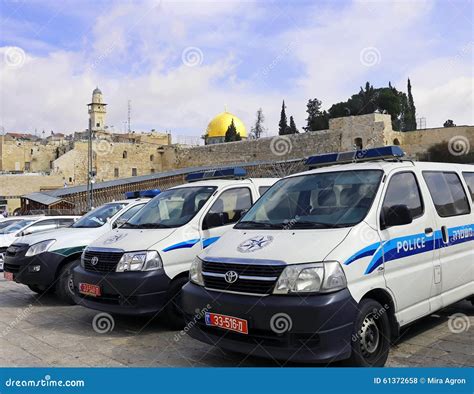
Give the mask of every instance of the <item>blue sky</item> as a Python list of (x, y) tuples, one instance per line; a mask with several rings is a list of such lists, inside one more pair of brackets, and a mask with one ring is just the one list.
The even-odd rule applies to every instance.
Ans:
[(250, 127), (258, 108), (263, 107), (269, 135), (276, 133), (281, 102), (285, 98), (288, 115), (294, 115), (298, 127), (304, 126), (306, 103), (309, 98), (321, 98), (324, 107), (346, 99), (368, 80), (376, 86), (385, 86), (390, 80), (397, 88), (405, 90), (407, 77), (411, 78), (418, 116), (426, 118), (428, 127), (438, 127), (449, 117), (459, 124), (473, 124), (473, 67), (474, 45), (472, 1), (268, 1), (135, 1), (0, 1), (0, 47), (1, 125), (8, 131), (53, 130), (67, 132), (84, 129), (87, 124), (86, 104), (94, 87), (99, 85), (109, 106), (107, 123), (118, 131), (123, 129), (127, 114), (127, 100), (132, 101), (132, 127), (138, 130), (169, 130), (176, 136), (198, 136), (203, 133), (209, 120), (226, 106)]

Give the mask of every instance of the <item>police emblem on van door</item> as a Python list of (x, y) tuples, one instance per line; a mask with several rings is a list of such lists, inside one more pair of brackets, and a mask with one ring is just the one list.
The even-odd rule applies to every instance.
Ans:
[(111, 244), (117, 242), (127, 236), (127, 233), (121, 233), (119, 234), (115, 234), (104, 241), (103, 240), (103, 244)]
[(237, 272), (233, 271), (229, 271), (225, 273), (224, 278), (227, 283), (231, 284), (236, 282), (239, 276)]
[(273, 241), (273, 237), (271, 236), (257, 236), (252, 238), (251, 238), (241, 243), (237, 248), (238, 251), (242, 253), (248, 253), (256, 251), (261, 249), (267, 246)]

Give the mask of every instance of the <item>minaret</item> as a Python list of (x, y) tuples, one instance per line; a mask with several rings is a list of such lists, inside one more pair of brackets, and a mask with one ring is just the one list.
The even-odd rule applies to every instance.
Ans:
[(107, 104), (103, 103), (101, 90), (97, 86), (93, 91), (92, 98), (92, 102), (88, 104), (88, 111), (90, 119), (90, 123), (92, 131), (103, 130), (105, 129), (106, 107)]

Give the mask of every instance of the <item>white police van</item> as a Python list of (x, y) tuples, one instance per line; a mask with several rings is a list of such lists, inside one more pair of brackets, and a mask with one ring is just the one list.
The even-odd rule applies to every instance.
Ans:
[(16, 219), (9, 218), (5, 221), (7, 225), (0, 229), (0, 271), (3, 271), (4, 259), (7, 248), (13, 243), (16, 242), (23, 237), (30, 234), (35, 234), (46, 231), (72, 225), (78, 217), (76, 216), (47, 216), (43, 215), (35, 216), (19, 216), (14, 218)]
[[(110, 202), (98, 207), (80, 218), (74, 223), (71, 219), (69, 223), (70, 227), (28, 235), (17, 238), (5, 252), (5, 278), (26, 285), (33, 291), (40, 294), (47, 292), (54, 292), (66, 302), (73, 304), (72, 269), (74, 265), (79, 264), (81, 253), (88, 244), (105, 233), (122, 224), (140, 210), (151, 199), (147, 198), (139, 198)], [(25, 229), (22, 234), (29, 233)], [(61, 217), (56, 220), (66, 220)], [(44, 217), (43, 222), (49, 218)]]
[[(391, 338), (396, 337), (400, 327), (457, 301), (472, 297), (474, 288), (474, 166), (452, 164), (403, 161), (400, 147), (386, 147), (369, 150), (316, 156), (307, 159), (311, 167), (346, 162), (293, 175), (280, 180), (248, 211), (246, 215), (209, 250), (202, 251), (190, 269), (190, 283), (183, 287), (182, 302), (186, 317), (191, 323), (190, 336), (228, 350), (284, 360), (322, 362), (349, 359), (352, 365), (369, 366), (383, 366), (387, 358)], [(202, 319), (195, 311), (207, 310)]]
[(272, 178), (244, 179), (246, 172), (243, 168), (228, 168), (218, 170), (188, 174), (187, 179), (189, 183), (168, 189), (156, 197), (141, 211), (120, 228), (110, 232), (89, 245), (84, 251), (81, 266), (74, 269), (74, 285), (77, 296), (76, 300), (86, 307), (118, 314), (154, 314), (163, 310), (168, 324), (176, 328), (184, 324), (179, 302), (179, 295), (182, 287), (188, 280), (189, 266), (197, 254), (217, 240), (239, 220), (241, 216), (277, 179)]

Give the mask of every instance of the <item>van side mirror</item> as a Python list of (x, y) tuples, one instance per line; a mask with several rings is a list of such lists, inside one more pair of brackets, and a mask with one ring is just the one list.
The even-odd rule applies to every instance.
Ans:
[(221, 226), (224, 225), (224, 221), (222, 215), (219, 213), (208, 213), (205, 217), (203, 223), (203, 229), (208, 229)]
[(381, 230), (385, 229), (389, 227), (396, 226), (404, 225), (412, 223), (413, 219), (411, 212), (407, 205), (395, 205), (384, 209), (381, 220)]

